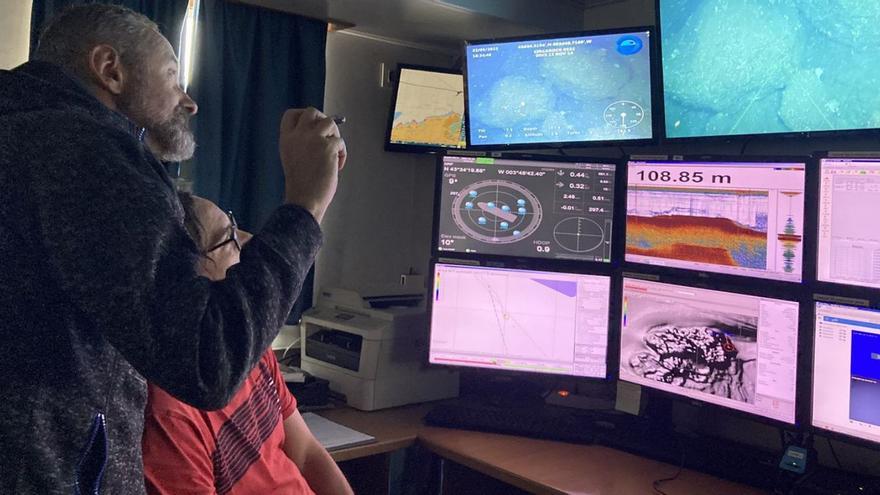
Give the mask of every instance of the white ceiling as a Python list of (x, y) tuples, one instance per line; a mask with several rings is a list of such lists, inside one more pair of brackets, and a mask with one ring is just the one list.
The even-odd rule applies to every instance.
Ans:
[(584, 14), (586, 8), (623, 1), (619, 0), (235, 0), (240, 2), (325, 20), (332, 20), (355, 24), (351, 31), (370, 36), (390, 39), (450, 52), (458, 51), (462, 40), (469, 40), (583, 30)]

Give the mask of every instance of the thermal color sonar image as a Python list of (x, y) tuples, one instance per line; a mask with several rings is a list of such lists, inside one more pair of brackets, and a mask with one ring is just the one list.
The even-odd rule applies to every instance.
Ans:
[(880, 52), (876, 48), (880, 40), (880, 1), (872, 0), (659, 0), (666, 134), (671, 138), (871, 129), (880, 127), (880, 70)]
[(649, 186), (630, 187), (627, 220), (626, 253), (630, 254), (745, 268), (767, 269), (768, 191), (714, 189), (710, 190), (686, 190)]

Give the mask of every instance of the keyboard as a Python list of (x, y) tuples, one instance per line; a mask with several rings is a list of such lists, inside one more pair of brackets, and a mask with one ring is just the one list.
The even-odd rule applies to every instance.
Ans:
[(437, 406), (427, 414), (424, 421), (427, 425), (508, 434), (576, 443), (594, 443), (595, 435), (591, 421), (566, 411), (557, 411), (552, 409), (532, 408), (503, 408), (479, 405), (451, 404), (443, 404)]

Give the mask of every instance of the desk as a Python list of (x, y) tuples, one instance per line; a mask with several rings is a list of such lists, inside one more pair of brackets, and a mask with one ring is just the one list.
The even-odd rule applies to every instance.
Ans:
[[(673, 475), (678, 467), (601, 446), (573, 444), (512, 436), (424, 426), (420, 421), (431, 406), (423, 404), (367, 413), (346, 408), (319, 412), (322, 416), (377, 437), (376, 443), (333, 452), (333, 458), (339, 462), (388, 453), (417, 443), (438, 456), (526, 491), (539, 494), (568, 495), (627, 495), (652, 493), (652, 481)], [(677, 479), (662, 484), (663, 491), (675, 495), (757, 495), (766, 493), (757, 489), (686, 469)], [(362, 493), (380, 493), (372, 490)]]

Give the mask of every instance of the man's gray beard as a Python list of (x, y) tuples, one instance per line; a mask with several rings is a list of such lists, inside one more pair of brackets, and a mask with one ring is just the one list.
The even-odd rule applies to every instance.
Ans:
[(193, 156), (195, 148), (195, 142), (193, 134), (188, 125), (188, 117), (183, 108), (177, 108), (171, 120), (146, 126), (146, 131), (157, 148), (152, 150), (159, 159), (166, 162), (176, 162), (188, 160)]

